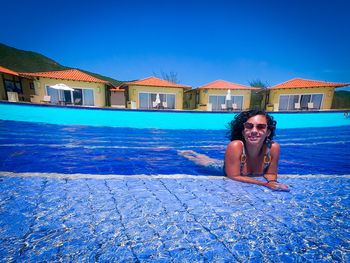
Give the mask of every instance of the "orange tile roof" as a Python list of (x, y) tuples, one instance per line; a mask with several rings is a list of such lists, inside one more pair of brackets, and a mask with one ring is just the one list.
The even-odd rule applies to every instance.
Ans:
[(305, 88), (324, 87), (342, 87), (350, 85), (350, 83), (334, 83), (319, 81), (309, 80), (297, 78), (291, 80), (272, 87), (267, 88), (270, 89), (279, 89), (298, 88)]
[(197, 87), (200, 89), (233, 89), (238, 90), (236, 89), (243, 90), (241, 89), (257, 90), (261, 88), (251, 87), (250, 87), (233, 83), (226, 81), (222, 80), (219, 80), (212, 82), (203, 86)]
[(191, 88), (190, 86), (182, 85), (181, 85), (164, 80), (154, 77), (150, 77), (148, 78), (124, 83), (124, 85), (129, 85), (144, 86), (148, 86), (165, 87), (184, 88)]
[(19, 73), (11, 70), (4, 67), (0, 66), (0, 72), (13, 75), (19, 76)]
[(110, 82), (96, 78), (79, 70), (75, 69), (69, 69), (71, 70), (55, 71), (47, 72), (27, 73), (19, 73), (21, 74), (29, 76), (40, 77), (51, 78), (68, 80), (83, 81), (91, 82), (106, 83), (111, 84)]
[(120, 92), (124, 92), (126, 90), (118, 87), (116, 88), (110, 89), (110, 91)]

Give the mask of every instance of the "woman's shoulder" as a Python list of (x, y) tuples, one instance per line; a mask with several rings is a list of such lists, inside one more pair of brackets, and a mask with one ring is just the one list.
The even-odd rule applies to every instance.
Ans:
[(280, 149), (280, 147), (278, 143), (273, 141), (271, 143), (270, 152), (271, 154), (278, 153), (279, 153)]
[(240, 140), (234, 140), (230, 142), (228, 146), (228, 147), (238, 149), (243, 149), (243, 145), (244, 145), (242, 141)]
[(233, 140), (235, 141), (231, 141), (227, 147), (227, 150), (225, 151), (234, 152), (240, 152), (240, 154), (243, 150), (243, 142), (239, 140)]
[(225, 154), (225, 161), (227, 157), (228, 158), (231, 160), (240, 160), (241, 155), (243, 151), (243, 142), (239, 140), (233, 140), (235, 141), (231, 141), (227, 147)]
[(272, 141), (271, 144), (271, 149), (279, 149), (280, 147), (278, 143), (274, 141)]

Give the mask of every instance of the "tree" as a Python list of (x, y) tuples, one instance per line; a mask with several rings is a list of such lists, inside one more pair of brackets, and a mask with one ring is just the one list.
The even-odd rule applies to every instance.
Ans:
[(342, 91), (335, 91), (334, 93), (332, 105), (332, 109), (350, 109), (350, 91), (340, 90)]
[(259, 79), (254, 79), (256, 80), (249, 81), (249, 85), (252, 87), (266, 88), (268, 87), (268, 83), (266, 82), (264, 82)]
[(267, 82), (264, 82), (259, 79), (256, 79), (248, 82), (251, 87), (257, 87), (263, 89), (257, 92), (253, 90), (252, 92), (251, 99), (251, 108), (266, 108), (266, 96), (264, 96), (266, 90), (265, 90), (268, 85)]
[[(169, 73), (165, 73), (165, 72), (161, 70), (160, 75), (161, 75), (160, 78), (162, 78), (164, 80), (174, 83), (179, 83), (178, 77), (176, 72), (170, 71)], [(153, 73), (157, 78), (158, 76), (158, 74), (154, 72)]]

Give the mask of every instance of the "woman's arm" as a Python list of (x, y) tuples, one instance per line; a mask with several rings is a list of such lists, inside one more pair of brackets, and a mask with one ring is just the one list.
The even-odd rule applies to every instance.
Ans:
[(253, 179), (249, 177), (243, 176), (241, 176), (241, 156), (243, 152), (243, 145), (241, 141), (235, 140), (230, 143), (227, 148), (225, 154), (225, 171), (227, 176), (231, 179), (242, 182), (248, 183), (252, 183), (260, 185), (266, 185), (266, 183), (258, 180)]
[(272, 142), (270, 150), (271, 163), (269, 165), (267, 170), (264, 175), (265, 179), (269, 182), (270, 181), (277, 181), (278, 162), (279, 161), (280, 149), (279, 144), (276, 142)]
[(273, 190), (285, 191), (289, 191), (289, 187), (285, 185), (277, 183), (277, 179), (278, 163), (279, 160), (280, 148), (277, 142), (272, 142), (271, 148), (270, 150), (271, 162), (267, 170), (264, 175), (264, 176), (268, 183), (265, 185), (269, 188)]

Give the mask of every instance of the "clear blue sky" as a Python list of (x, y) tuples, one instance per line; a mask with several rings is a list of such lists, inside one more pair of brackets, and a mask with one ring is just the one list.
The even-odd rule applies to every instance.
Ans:
[(154, 1), (150, 0), (140, 1), (127, 0), (119, 1), (76, 1), (72, 0), (48, 1), (30, 0), (26, 1), (12, 0), (2, 2), (0, 20), (2, 26), (0, 42), (13, 47), (40, 53), (66, 66), (79, 68), (121, 80), (131, 80), (145, 78), (161, 72), (176, 72), (181, 84), (197, 87), (219, 79), (245, 85), (256, 78), (266, 82), (271, 86), (297, 77), (316, 80), (335, 82), (350, 82), (350, 0), (330, 0), (256, 1), (224, 1), (220, 0), (206, 1)]

